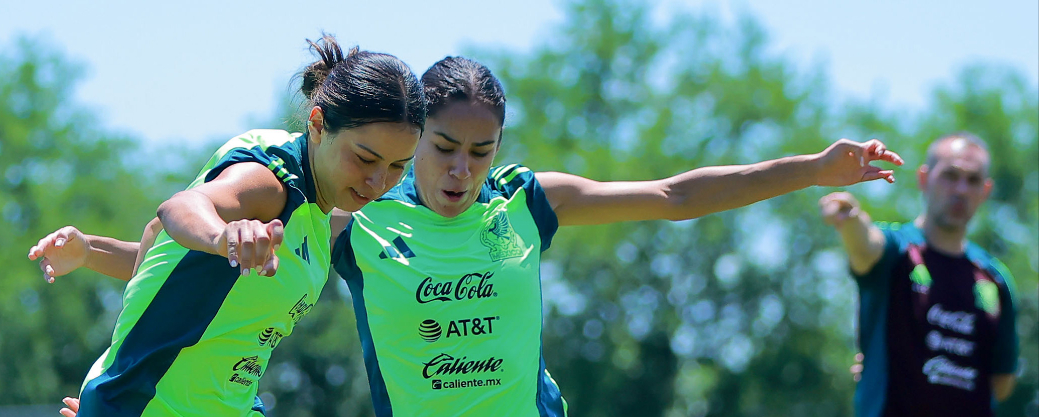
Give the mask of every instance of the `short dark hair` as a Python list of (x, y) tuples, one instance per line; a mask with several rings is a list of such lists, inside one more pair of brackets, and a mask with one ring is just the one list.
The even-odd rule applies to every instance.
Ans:
[(345, 55), (333, 36), (325, 34), (316, 42), (307, 40), (312, 49), (320, 58), (303, 70), (301, 91), (311, 105), (320, 107), (324, 113), (325, 127), (329, 132), (358, 127), (372, 123), (386, 122), (410, 124), (422, 131), (426, 117), (426, 102), (421, 84), (410, 68), (399, 59), (392, 55), (359, 50), (355, 45)]
[(975, 146), (983, 150), (987, 154), (989, 154), (988, 146), (981, 138), (974, 134), (966, 131), (959, 131), (941, 137), (932, 142), (927, 149), (926, 158), (926, 164), (929, 168), (933, 168), (938, 161), (938, 148), (944, 143), (951, 140), (960, 139), (966, 140), (970, 146)]
[(449, 56), (435, 63), (423, 74), (422, 79), (427, 101), (428, 116), (433, 116), (449, 104), (458, 101), (474, 101), (487, 105), (498, 118), (500, 125), (504, 125), (506, 100), (503, 87), (499, 81), (487, 67), (469, 58)]

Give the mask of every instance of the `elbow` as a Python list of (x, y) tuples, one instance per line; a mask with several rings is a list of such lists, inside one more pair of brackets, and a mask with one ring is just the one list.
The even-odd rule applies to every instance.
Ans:
[[(165, 201), (159, 205), (156, 212), (156, 216), (155, 220), (157, 220), (161, 223), (162, 219), (167, 219), (173, 209), (174, 203), (172, 203), (172, 199)], [(152, 229), (152, 225), (150, 222), (147, 227)]]
[[(156, 212), (156, 218), (152, 221), (157, 223), (160, 228), (163, 221), (166, 221), (176, 212), (178, 207), (181, 206), (180, 201), (187, 196), (184, 195), (189, 191), (180, 191), (167, 200), (160, 204)], [(153, 223), (149, 223), (148, 225), (149, 229), (154, 227)]]
[(677, 192), (666, 192), (666, 212), (663, 218), (674, 222), (689, 220), (702, 217), (713, 212), (710, 208), (700, 202), (695, 201), (691, 196), (685, 193)]

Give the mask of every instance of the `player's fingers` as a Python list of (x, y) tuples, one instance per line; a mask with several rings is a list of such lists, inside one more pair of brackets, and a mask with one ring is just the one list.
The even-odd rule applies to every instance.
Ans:
[(32, 261), (40, 257), (45, 255), (46, 250), (52, 247), (55, 240), (57, 236), (57, 232), (52, 232), (43, 238), (39, 240), (37, 244), (32, 248), (31, 247), (29, 256)]
[(67, 243), (72, 240), (76, 239), (77, 233), (78, 230), (72, 226), (67, 226), (60, 228), (57, 232), (57, 237), (55, 241), (55, 247), (63, 247)]
[(881, 141), (877, 139), (874, 139), (867, 142), (868, 147), (871, 151), (868, 153), (870, 161), (879, 160), (885, 161), (899, 165), (906, 163), (899, 154), (888, 150), (886, 145)]
[(247, 275), (250, 273), (255, 261), (254, 252), (255, 242), (252, 229), (248, 228), (248, 224), (244, 224), (238, 231), (240, 239), (239, 256), (239, 262), (242, 275)]
[(53, 244), (54, 247), (59, 248), (63, 247), (69, 239), (68, 234), (66, 230), (67, 227), (58, 230), (55, 234), (56, 234)]
[(282, 223), (279, 219), (276, 219), (267, 224), (267, 228), (268, 234), (271, 239), (271, 247), (272, 251), (277, 250), (283, 242), (284, 236), (284, 227)]
[(51, 264), (49, 259), (44, 258), (40, 261), (39, 266), (44, 275), (44, 279), (49, 283), (53, 283), (55, 274), (54, 269)]
[(239, 264), (239, 243), (238, 230), (230, 225), (224, 231), (226, 242), (228, 260), (231, 267), (237, 267)]
[(264, 276), (270, 277), (274, 276), (277, 271), (279, 263), (279, 259), (275, 254), (271, 254), (266, 261), (263, 266), (260, 274)]
[(887, 149), (878, 159), (884, 161), (889, 162), (898, 166), (904, 165), (904, 161), (901, 156), (894, 152)]
[(896, 153), (888, 149), (884, 143), (876, 139), (872, 139), (866, 143), (868, 151), (866, 154), (869, 161), (878, 160), (889, 162), (898, 165), (904, 164), (904, 160)]
[(265, 262), (270, 256), (272, 252), (271, 247), (271, 239), (266, 230), (267, 229), (253, 230), (254, 235), (253, 258), (254, 265), (258, 270), (262, 270)]
[(867, 170), (863, 175), (861, 181), (863, 182), (876, 180), (883, 179), (890, 183), (895, 182), (894, 175), (892, 170), (882, 170), (878, 168), (870, 166)]
[(68, 408), (63, 408), (58, 412), (64, 417), (75, 417), (77, 413)]
[(65, 405), (73, 411), (78, 413), (78, 410), (80, 406), (80, 402), (79, 398), (69, 397), (65, 397), (62, 401)]

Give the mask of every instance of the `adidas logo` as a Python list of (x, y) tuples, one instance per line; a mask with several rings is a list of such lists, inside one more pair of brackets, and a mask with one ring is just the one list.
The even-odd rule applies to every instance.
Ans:
[(379, 259), (395, 258), (411, 258), (416, 256), (412, 250), (407, 246), (402, 237), (399, 236), (392, 241), (392, 246), (384, 246), (383, 251), (379, 255)]
[(307, 237), (305, 235), (302, 245), (298, 248), (294, 250), (295, 254), (305, 261), (309, 264), (310, 259), (309, 257), (309, 253), (307, 241)]

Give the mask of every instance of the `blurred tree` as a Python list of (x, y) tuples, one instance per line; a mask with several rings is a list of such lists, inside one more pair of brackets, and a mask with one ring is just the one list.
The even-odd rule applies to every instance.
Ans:
[[(580, 0), (569, 3), (562, 30), (549, 36), (552, 42), (527, 56), (489, 51), (477, 53), (504, 81), (511, 101), (502, 161), (522, 161), (536, 170), (562, 170), (602, 180), (659, 178), (698, 166), (753, 162), (789, 154), (818, 152), (839, 136), (862, 140), (879, 136), (911, 161), (896, 185), (868, 184), (850, 187), (883, 220), (910, 221), (921, 208), (913, 172), (931, 139), (954, 130), (971, 129), (992, 143), (996, 182), (1002, 187), (975, 223), (973, 238), (1003, 259), (1018, 276), (1023, 374), (1017, 394), (999, 410), (1002, 415), (1020, 415), (1035, 398), (1037, 205), (1036, 89), (1011, 71), (979, 67), (967, 69), (954, 85), (935, 92), (934, 107), (920, 116), (886, 112), (872, 102), (835, 106), (818, 71), (804, 71), (766, 51), (767, 37), (753, 19), (741, 18), (730, 24), (710, 15), (673, 15), (661, 23), (646, 5), (612, 0)], [(830, 189), (810, 189), (738, 210), (682, 223), (647, 222), (560, 231), (543, 267), (546, 307), (545, 358), (570, 403), (572, 415), (742, 415), (850, 416), (854, 384), (847, 371), (854, 353), (855, 290), (833, 231), (821, 224), (815, 201)]]
[(74, 103), (71, 90), (79, 76), (78, 65), (61, 56), (45, 43), (24, 38), (0, 52), (0, 192), (0, 248), (0, 260), (6, 268), (0, 283), (0, 371), (0, 404), (41, 403), (57, 404), (62, 395), (76, 394), (86, 370), (110, 342), (110, 334), (121, 305), (121, 283), (84, 270), (60, 279), (56, 285), (47, 285), (36, 265), (25, 258), (30, 246), (46, 234), (66, 224), (74, 224), (89, 232), (105, 233), (128, 240), (138, 240), (143, 226), (153, 215), (161, 192), (160, 181), (149, 181), (150, 176), (140, 168), (155, 161), (135, 161), (136, 140), (100, 131), (93, 115)]

